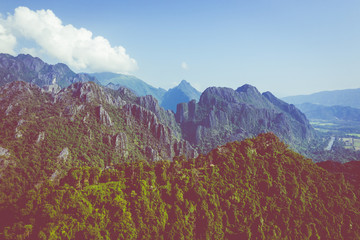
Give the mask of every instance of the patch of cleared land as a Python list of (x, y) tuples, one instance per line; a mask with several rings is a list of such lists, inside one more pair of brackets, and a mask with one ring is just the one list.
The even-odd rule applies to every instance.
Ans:
[(344, 142), (345, 146), (345, 148), (349, 149), (353, 149), (357, 151), (360, 150), (360, 139), (349, 137), (347, 138), (340, 138), (339, 140), (343, 142)]

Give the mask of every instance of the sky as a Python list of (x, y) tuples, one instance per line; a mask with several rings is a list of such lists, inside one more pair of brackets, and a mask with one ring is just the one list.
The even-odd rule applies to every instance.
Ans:
[(68, 1), (17, 0), (5, 1), (0, 0), (0, 52), (16, 55), (24, 52), (38, 57), (51, 64), (61, 62), (67, 64), (74, 72), (101, 72), (108, 71), (133, 75), (156, 87), (167, 89), (175, 86), (185, 79), (201, 92), (211, 86), (236, 88), (248, 83), (258, 88), (260, 92), (269, 91), (279, 97), (313, 93), (318, 91), (360, 88), (360, 1), (320, 0), (243, 0), (231, 1), (209, 0), (205, 1), (175, 0), (120, 0), (116, 1), (100, 0), (86, 0)]

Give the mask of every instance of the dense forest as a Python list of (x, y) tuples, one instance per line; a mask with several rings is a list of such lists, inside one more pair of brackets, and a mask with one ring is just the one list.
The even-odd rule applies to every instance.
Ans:
[[(239, 142), (233, 142), (217, 148), (206, 155), (201, 155), (196, 158), (175, 157), (172, 161), (126, 161), (103, 168), (93, 167), (73, 167), (58, 181), (46, 180), (33, 186), (22, 181), (30, 178), (19, 173), (12, 179), (14, 185), (21, 184), (28, 186), (21, 194), (16, 194), (17, 189), (6, 188), (1, 197), (0, 212), (0, 239), (7, 239), (360, 239), (360, 231), (359, 188), (345, 179), (343, 173), (331, 173), (318, 166), (310, 160), (292, 151), (273, 134), (269, 133)], [(12, 180), (7, 178), (0, 178), (1, 185), (6, 184), (3, 179)], [(14, 167), (13, 171), (19, 170)]]

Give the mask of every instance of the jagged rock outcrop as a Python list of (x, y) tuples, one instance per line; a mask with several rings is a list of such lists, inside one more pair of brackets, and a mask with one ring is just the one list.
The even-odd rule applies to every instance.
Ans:
[[(157, 100), (151, 96), (138, 97), (128, 89), (122, 88), (115, 90), (108, 89), (91, 82), (83, 83), (75, 83), (55, 94), (44, 93), (39, 87), (27, 83), (19, 82), (9, 84), (0, 88), (0, 92), (9, 93), (10, 99), (6, 99), (0, 93), (0, 102), (5, 102), (0, 106), (0, 110), (3, 116), (16, 114), (17, 123), (22, 119), (31, 125), (34, 119), (28, 120), (25, 113), (37, 111), (32, 109), (56, 109), (57, 117), (64, 118), (73, 123), (80, 121), (82, 130), (86, 136), (85, 140), (90, 142), (95, 141), (97, 132), (93, 130), (94, 126), (102, 126), (100, 131), (101, 137), (112, 136), (108, 142), (114, 151), (123, 156), (131, 156), (131, 152), (136, 152), (152, 159), (171, 159), (175, 156), (181, 154), (192, 157), (197, 155), (197, 151), (206, 152), (221, 144), (231, 141), (252, 137), (264, 132), (273, 132), (283, 140), (294, 147), (302, 146), (311, 140), (314, 136), (314, 132), (305, 116), (292, 105), (287, 104), (278, 99), (270, 93), (260, 94), (256, 88), (249, 85), (245, 85), (235, 90), (228, 88), (209, 88), (202, 94), (198, 103), (194, 100), (178, 105), (176, 116), (171, 112), (160, 107)], [(22, 134), (21, 125), (13, 131)], [(125, 135), (114, 137), (119, 133), (124, 133)], [(154, 151), (146, 150), (146, 146), (150, 147)], [(36, 137), (32, 142), (36, 142)]]
[(45, 136), (45, 132), (40, 132), (37, 138), (36, 143), (36, 144), (40, 144), (43, 140), (44, 142)]
[(42, 88), (43, 91), (46, 92), (53, 94), (55, 94), (61, 91), (61, 87), (57, 84), (56, 83), (56, 78), (54, 78), (52, 82), (52, 84), (48, 85), (44, 85)]
[(172, 134), (174, 134), (178, 140), (181, 138), (181, 130), (179, 125), (176, 121), (174, 114), (170, 110), (166, 110), (160, 106), (156, 98), (150, 95), (145, 96), (137, 98), (136, 102), (137, 104), (154, 113), (160, 122), (167, 126), (172, 130)]
[[(171, 111), (167, 111), (159, 107), (157, 100), (150, 96), (138, 97), (129, 90), (124, 88), (115, 91), (100, 86), (91, 82), (73, 84), (57, 93), (47, 93), (36, 85), (23, 82), (12, 82), (0, 88), (0, 112), (2, 117), (11, 117), (15, 124), (11, 124), (12, 138), (27, 141), (27, 139), (38, 147), (46, 145), (48, 141), (59, 142), (63, 144), (69, 141), (68, 136), (72, 131), (79, 131), (81, 141), (91, 146), (102, 143), (109, 147), (100, 158), (105, 160), (105, 164), (109, 165), (115, 156), (116, 161), (138, 158), (151, 160), (171, 159), (178, 154), (183, 154), (189, 157), (194, 157), (198, 154), (191, 145), (182, 140), (180, 127)], [(84, 161), (91, 161), (87, 153), (75, 154)], [(52, 125), (56, 124), (57, 133), (55, 135), (58, 140), (54, 138), (54, 134), (48, 132)], [(29, 129), (36, 129), (36, 133), (28, 135)], [(72, 129), (63, 130), (68, 126)], [(53, 159), (59, 159), (57, 155)]]
[(218, 145), (222, 145), (229, 141), (240, 140), (257, 135), (264, 132), (273, 132), (283, 140), (295, 148), (309, 142), (314, 136), (314, 131), (305, 116), (297, 109), (292, 105), (287, 104), (278, 99), (270, 93), (261, 94), (255, 87), (247, 84), (235, 90), (228, 88), (219, 88), (213, 87), (206, 89), (200, 98), (199, 103), (192, 101), (186, 104), (182, 103), (177, 106), (176, 119), (181, 126), (183, 137), (187, 140), (194, 146), (196, 146), (203, 152), (209, 151)]
[(103, 105), (102, 107), (101, 105), (96, 108), (96, 114), (100, 123), (108, 126), (112, 126), (113, 124), (111, 119), (108, 113), (103, 107)]
[(4, 148), (0, 146), (0, 179), (2, 178), (3, 172), (5, 172), (7, 167), (10, 165), (16, 165), (14, 161), (11, 159), (11, 155), (8, 149)]
[(68, 160), (70, 153), (69, 148), (67, 147), (65, 147), (60, 153), (57, 158), (59, 162), (60, 161), (65, 162)]
[(9, 150), (5, 148), (1, 147), (0, 148), (0, 156), (6, 157), (10, 156)]
[(128, 140), (127, 136), (124, 132), (120, 132), (115, 135), (112, 140), (112, 144), (115, 148), (117, 152), (120, 152), (127, 151), (128, 147)]
[(115, 151), (117, 154), (120, 154), (122, 158), (126, 158), (129, 154), (129, 150), (130, 150), (128, 138), (125, 132), (120, 132), (114, 135), (106, 135), (103, 137), (103, 141), (107, 146), (111, 146)]
[[(111, 118), (108, 112), (108, 108), (126, 115), (122, 118), (127, 126), (131, 128), (138, 128), (139, 124), (149, 133), (142, 132), (140, 135), (143, 140), (142, 144), (146, 146), (147, 143), (157, 154), (150, 154), (157, 159), (172, 159), (178, 151), (190, 157), (196, 157), (197, 153), (190, 144), (182, 143), (180, 125), (176, 122), (174, 114), (170, 111), (167, 111), (160, 107), (157, 100), (151, 96), (138, 97), (128, 89), (124, 88), (120, 88), (117, 90), (106, 89), (91, 82), (88, 83), (76, 83), (63, 90), (55, 96), (56, 102), (65, 102), (71, 104), (64, 108), (66, 109), (70, 106), (71, 111), (67, 111), (73, 116), (78, 112), (83, 110), (78, 107), (84, 105), (74, 105), (73, 100), (69, 103), (69, 97), (77, 99), (86, 105), (91, 104), (101, 104), (95, 107), (96, 117), (100, 123), (108, 127), (114, 126), (114, 119)], [(115, 138), (116, 148), (123, 146), (128, 146), (130, 143), (128, 139), (124, 140), (124, 135), (118, 135)], [(149, 150), (141, 149), (145, 155), (150, 156)], [(82, 118), (87, 122), (89, 117), (88, 114)], [(107, 141), (114, 143), (114, 139)], [(124, 150), (126, 155), (129, 150)], [(151, 137), (145, 135), (150, 133)], [(178, 148), (175, 152), (175, 145)], [(124, 141), (128, 143), (119, 143)], [(150, 139), (155, 138), (155, 141)]]

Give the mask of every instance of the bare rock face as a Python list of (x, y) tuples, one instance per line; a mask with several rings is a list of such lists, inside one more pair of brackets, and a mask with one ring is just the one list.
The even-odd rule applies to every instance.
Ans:
[(53, 94), (55, 94), (61, 91), (61, 87), (59, 85), (55, 84), (50, 84), (52, 85), (46, 85), (42, 87), (43, 91), (46, 92)]
[(36, 141), (36, 144), (40, 144), (45, 138), (45, 132), (40, 132)]
[(136, 103), (141, 106), (155, 114), (159, 122), (167, 126), (172, 130), (172, 134), (178, 139), (182, 138), (181, 137), (181, 130), (179, 125), (176, 121), (175, 116), (172, 111), (168, 110), (166, 110), (160, 106), (156, 98), (150, 95), (149, 95), (137, 98)]
[(127, 135), (123, 132), (120, 132), (114, 135), (105, 135), (103, 138), (103, 143), (104, 143), (109, 146), (116, 150), (114, 151), (121, 156), (126, 158), (129, 154), (129, 144)]
[(69, 105), (67, 105), (64, 109), (64, 111), (60, 114), (64, 114), (62, 115), (69, 117), (70, 121), (72, 121), (73, 122), (77, 114), (81, 113), (82, 109), (83, 111), (85, 107), (85, 105), (81, 104), (82, 105), (77, 105), (73, 103)]
[(6, 108), (5, 115), (8, 116), (10, 114), (13, 108), (13, 105), (11, 104)]
[(0, 148), (0, 156), (7, 157), (11, 156), (10, 155), (9, 150), (5, 148), (1, 147)]
[(149, 130), (151, 131), (156, 138), (163, 142), (169, 142), (171, 138), (171, 130), (162, 124), (158, 122), (158, 119), (154, 113), (138, 105), (134, 104), (128, 104), (124, 106), (124, 108), (128, 115), (131, 115)]
[(63, 161), (61, 162), (66, 162), (68, 159), (70, 152), (68, 148), (69, 147), (65, 147), (58, 156), (58, 158), (57, 156), (58, 160)]
[(21, 138), (23, 136), (22, 133), (21, 129), (20, 128), (23, 124), (25, 121), (26, 120), (23, 119), (19, 120), (19, 121), (15, 130), (15, 138)]
[(145, 156), (146, 154), (147, 158), (152, 160), (153, 161), (157, 161), (162, 159), (160, 157), (158, 151), (155, 150), (149, 146), (146, 146), (145, 151)]
[(297, 108), (278, 99), (270, 93), (260, 94), (256, 88), (247, 84), (235, 90), (228, 88), (219, 88), (211, 87), (204, 91), (200, 98), (199, 104), (193, 101), (186, 104), (182, 103), (177, 105), (176, 120), (181, 126), (182, 132), (182, 136), (194, 146), (198, 147), (204, 154), (219, 145), (223, 145), (227, 142), (253, 137), (261, 133), (270, 132), (274, 133), (283, 141), (294, 147), (301, 146), (310, 142), (314, 137), (314, 131), (305, 116)]
[(121, 133), (117, 133), (114, 137), (113, 135), (112, 142), (112, 144), (115, 148), (117, 152), (122, 152), (127, 150), (128, 148), (128, 140), (127, 135), (123, 132), (119, 132)]
[(4, 148), (0, 146), (0, 180), (2, 176), (4, 171), (6, 171), (6, 168), (10, 165), (16, 165), (16, 163), (11, 159), (11, 155), (8, 149)]
[(174, 144), (174, 156), (178, 156), (183, 155), (188, 157), (189, 158), (195, 158), (199, 155), (198, 154), (197, 150), (194, 149), (188, 141), (182, 140), (180, 141), (176, 141)]
[(103, 105), (102, 107), (101, 105), (96, 108), (96, 114), (98, 119), (101, 124), (108, 126), (112, 126), (113, 124), (111, 119), (108, 113), (103, 107)]
[(89, 103), (100, 97), (100, 88), (96, 88), (91, 84), (76, 83), (71, 85), (70, 85), (67, 90), (72, 92), (72, 96), (81, 100), (81, 101)]

